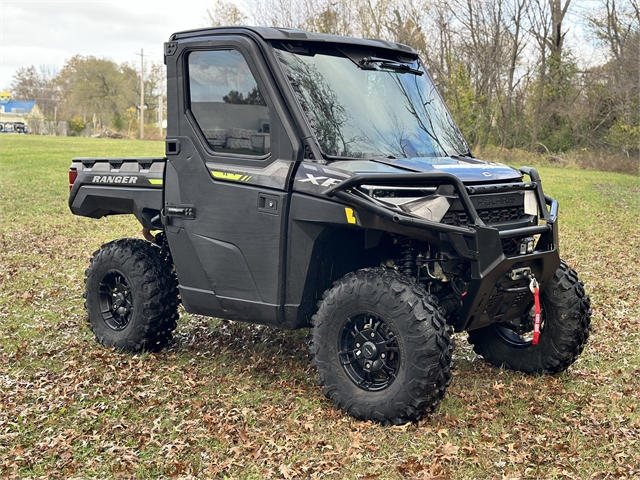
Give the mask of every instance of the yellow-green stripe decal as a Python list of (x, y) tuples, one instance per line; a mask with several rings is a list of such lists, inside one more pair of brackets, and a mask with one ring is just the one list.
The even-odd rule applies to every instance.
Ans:
[(163, 180), (161, 179), (149, 179), (149, 182), (153, 185), (161, 185), (163, 184)]
[(211, 171), (212, 176), (217, 179), (236, 181), (241, 181), (245, 182), (251, 179), (253, 176), (241, 174), (225, 172), (215, 171)]

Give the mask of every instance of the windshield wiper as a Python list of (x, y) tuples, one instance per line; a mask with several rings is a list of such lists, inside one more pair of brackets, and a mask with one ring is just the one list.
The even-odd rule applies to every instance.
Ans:
[(448, 155), (452, 158), (458, 157), (458, 158), (462, 157), (469, 158), (475, 158), (471, 152), (472, 151), (467, 151), (467, 152), (460, 154), (458, 154)]
[(365, 57), (358, 62), (360, 66), (366, 68), (370, 68), (374, 65), (377, 65), (383, 68), (389, 69), (404, 73), (409, 73), (414, 74), (419, 76), (423, 75), (423, 71), (413, 68), (406, 64), (401, 62), (383, 58), (377, 57)]
[(484, 163), (483, 161), (474, 157), (472, 153), (469, 150), (468, 152), (461, 154), (455, 154), (449, 155), (449, 157), (458, 160), (462, 160), (468, 163), (474, 163), (479, 164)]

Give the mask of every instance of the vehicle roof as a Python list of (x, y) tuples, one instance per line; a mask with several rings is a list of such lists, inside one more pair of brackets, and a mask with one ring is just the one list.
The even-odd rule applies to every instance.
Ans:
[(359, 46), (388, 49), (418, 55), (417, 51), (407, 45), (378, 39), (365, 39), (328, 34), (324, 34), (309, 32), (300, 29), (245, 26), (227, 26), (223, 27), (212, 27), (183, 31), (175, 33), (170, 37), (170, 41), (174, 41), (182, 39), (224, 34), (243, 34), (256, 35), (264, 40), (289, 42), (293, 41), (300, 42), (322, 42), (336, 44), (345, 44)]

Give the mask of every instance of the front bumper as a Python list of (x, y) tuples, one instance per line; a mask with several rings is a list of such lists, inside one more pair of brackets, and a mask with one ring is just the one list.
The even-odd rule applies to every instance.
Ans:
[[(389, 221), (395, 226), (394, 231), (399, 232), (398, 227), (404, 227), (410, 231), (426, 230), (451, 244), (459, 256), (470, 262), (470, 276), (462, 307), (453, 322), (454, 330), (459, 331), (477, 329), (510, 317), (520, 315), (528, 308), (531, 298), (524, 280), (509, 282), (506, 274), (514, 269), (528, 267), (542, 286), (552, 277), (560, 264), (557, 221), (558, 205), (556, 200), (544, 194), (538, 172), (534, 168), (522, 167), (519, 172), (529, 177), (530, 181), (512, 183), (465, 186), (459, 178), (447, 173), (405, 174), (369, 174), (355, 175), (324, 191), (324, 195), (335, 198)], [(467, 219), (466, 225), (452, 225), (420, 218), (397, 209), (393, 209), (361, 193), (357, 187), (372, 183), (385, 186), (409, 186), (430, 187), (448, 185), (453, 186)], [(483, 222), (471, 199), (475, 195), (481, 195), (522, 191), (534, 193), (540, 224), (516, 227), (488, 226)], [(534, 252), (514, 255), (505, 251), (505, 243), (535, 236), (537, 240)]]

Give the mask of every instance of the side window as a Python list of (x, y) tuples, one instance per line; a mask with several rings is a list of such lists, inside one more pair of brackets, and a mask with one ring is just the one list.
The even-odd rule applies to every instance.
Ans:
[(254, 78), (242, 54), (235, 50), (217, 50), (213, 51), (192, 52), (188, 57), (190, 93), (190, 108), (206, 139), (213, 150), (217, 152), (262, 156), (270, 152), (270, 117), (269, 110)]

